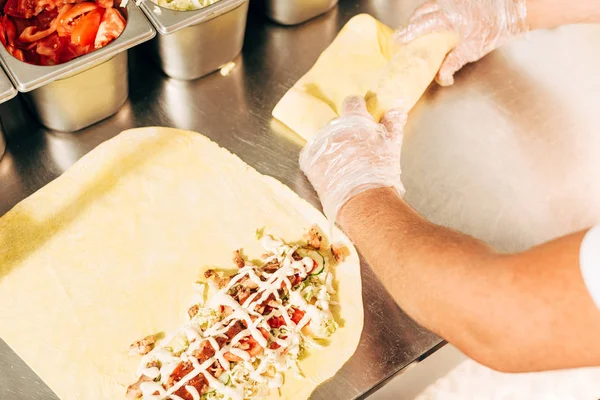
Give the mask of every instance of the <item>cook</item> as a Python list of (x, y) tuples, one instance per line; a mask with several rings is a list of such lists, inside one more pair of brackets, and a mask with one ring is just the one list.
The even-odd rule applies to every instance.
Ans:
[[(515, 372), (535, 371), (600, 365), (600, 240), (600, 226), (568, 235), (520, 253), (502, 254), (475, 238), (429, 222), (403, 201), (400, 161), (403, 130), (407, 117), (406, 109), (390, 110), (379, 124), (368, 114), (363, 98), (351, 97), (345, 100), (342, 116), (329, 124), (307, 144), (300, 157), (300, 165), (320, 196), (326, 216), (337, 222), (358, 247), (396, 301), (412, 318), (456, 346), (473, 359), (496, 370)], [(416, 11), (405, 28), (396, 33), (397, 41), (405, 43), (432, 31), (451, 28), (461, 36), (461, 43), (445, 58), (436, 80), (442, 85), (452, 85), (454, 73), (467, 63), (475, 61), (515, 37), (529, 30), (551, 28), (566, 24), (600, 22), (600, 3), (595, 0), (438, 0), (427, 2)]]

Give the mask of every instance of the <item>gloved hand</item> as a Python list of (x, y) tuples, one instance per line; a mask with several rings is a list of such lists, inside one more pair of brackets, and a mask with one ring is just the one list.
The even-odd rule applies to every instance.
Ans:
[(335, 222), (340, 209), (349, 199), (366, 190), (384, 187), (394, 187), (401, 196), (405, 193), (400, 179), (401, 171), (400, 160), (403, 131), (407, 116), (406, 111), (394, 110), (387, 113), (380, 123), (376, 123), (367, 110), (365, 100), (359, 97), (349, 97), (344, 101), (342, 116), (331, 122), (309, 141), (300, 154), (300, 167), (316, 190), (321, 200), (325, 214), (331, 222)]
[(506, 42), (512, 37), (529, 30), (526, 21), (526, 0), (430, 0), (416, 10), (406, 27), (396, 32), (395, 37), (400, 44), (405, 44), (423, 35), (433, 32), (451, 29), (457, 32), (461, 40), (460, 44), (448, 54), (439, 71), (436, 80), (442, 86), (452, 85), (454, 81), (453, 76), (455, 72), (462, 68), (465, 64), (476, 61)]

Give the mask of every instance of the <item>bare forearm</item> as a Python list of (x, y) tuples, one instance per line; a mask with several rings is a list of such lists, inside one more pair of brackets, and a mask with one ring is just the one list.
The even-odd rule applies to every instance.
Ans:
[(473, 340), (486, 341), (484, 332), (469, 334), (467, 329), (455, 330), (456, 326), (468, 326), (477, 332), (479, 323), (468, 323), (479, 311), (468, 308), (478, 305), (476, 300), (486, 293), (472, 293), (476, 289), (489, 287), (494, 275), (488, 272), (496, 253), (485, 244), (468, 236), (428, 222), (405, 203), (390, 189), (380, 189), (366, 192), (352, 199), (342, 208), (338, 219), (341, 226), (363, 254), (395, 300), (407, 313), (419, 323), (460, 347), (461, 343)]
[(429, 223), (412, 209), (390, 189), (378, 189), (365, 192), (350, 200), (341, 210), (338, 221), (363, 254), (399, 305), (419, 323), (443, 337), (477, 360), (497, 369), (523, 371), (593, 365), (600, 363), (600, 348), (594, 338), (600, 333), (600, 313), (591, 300), (580, 275), (578, 264), (578, 251), (584, 233), (576, 234), (520, 254), (500, 255), (483, 243), (466, 235)]
[(527, 22), (531, 30), (538, 29), (554, 28), (562, 25), (582, 23), (600, 23), (600, 2), (597, 0), (527, 0)]

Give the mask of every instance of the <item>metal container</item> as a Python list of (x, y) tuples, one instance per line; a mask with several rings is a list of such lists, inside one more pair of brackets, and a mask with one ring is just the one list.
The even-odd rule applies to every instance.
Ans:
[(126, 50), (155, 37), (155, 32), (133, 1), (129, 1), (127, 8), (127, 24), (122, 34), (107, 46), (65, 63), (54, 66), (38, 66), (21, 62), (9, 54), (4, 47), (0, 45), (0, 61), (19, 92), (26, 93), (25, 98), (34, 113), (46, 127), (54, 130), (70, 132), (82, 129), (114, 114), (126, 100), (128, 93), (127, 57)]
[(302, 23), (328, 11), (338, 3), (338, 0), (262, 0), (262, 5), (267, 16), (276, 22), (285, 25), (294, 25)]
[[(5, 102), (15, 97), (17, 93), (16, 89), (13, 86), (6, 75), (0, 70), (0, 104)], [(0, 123), (0, 160), (5, 152), (6, 147), (6, 143), (4, 138), (3, 129), (2, 125)]]
[(248, 0), (222, 0), (214, 4), (198, 10), (190, 11), (174, 11), (159, 6), (149, 0), (144, 0), (141, 4), (141, 8), (159, 33), (156, 38), (147, 45), (150, 55), (167, 75), (175, 79), (186, 80), (196, 79), (206, 75), (216, 70), (236, 57), (241, 51), (243, 45), (248, 9)]

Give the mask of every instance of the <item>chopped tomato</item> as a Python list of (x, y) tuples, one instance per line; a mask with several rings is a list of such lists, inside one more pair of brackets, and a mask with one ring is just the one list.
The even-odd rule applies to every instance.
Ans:
[(102, 12), (98, 10), (93, 11), (88, 13), (81, 18), (76, 24), (71, 33), (71, 42), (76, 45), (87, 46), (93, 44), (102, 18)]
[(62, 44), (60, 39), (56, 33), (55, 33), (50, 36), (38, 42), (36, 48), (36, 52), (40, 55), (45, 57), (55, 62), (58, 62), (61, 49), (62, 49)]
[(12, 54), (13, 56), (19, 60), (24, 62), (25, 60), (24, 54), (22, 50), (18, 49), (15, 49)]
[(52, 10), (46, 10), (41, 13), (36, 17), (35, 24), (39, 30), (43, 30), (47, 29), (51, 26), (53, 21), (55, 20), (59, 13), (59, 9), (54, 9)]
[(70, 36), (60, 38), (63, 45), (63, 48), (60, 55), (60, 62), (66, 62), (72, 59), (88, 53), (91, 51), (92, 47), (90, 46), (82, 46), (73, 44), (70, 39)]
[(96, 3), (98, 6), (106, 9), (111, 8), (114, 6), (114, 1), (112, 0), (96, 0)]
[(168, 379), (167, 387), (170, 387), (181, 380), (185, 376), (190, 372), (193, 371), (194, 367), (191, 363), (187, 362), (180, 362), (172, 372)]
[(249, 345), (249, 349), (246, 350), (251, 357), (254, 357), (261, 354), (264, 350), (252, 336), (247, 336), (249, 337), (243, 338), (240, 342), (241, 346), (245, 344)]
[(299, 274), (295, 274), (290, 280), (292, 287), (294, 287), (299, 284), (305, 279), (301, 277), (300, 278)]
[[(251, 334), (241, 339), (234, 347), (239, 348), (247, 352), (251, 357), (255, 357), (261, 354), (264, 350), (263, 348)], [(222, 355), (227, 361), (234, 362), (239, 362), (243, 359), (239, 357), (230, 352), (226, 352)], [(268, 337), (268, 331), (263, 328), (258, 328), (263, 336), (267, 339)]]
[(3, 19), (1, 20), (0, 21), (0, 42), (6, 47), (8, 46), (7, 39), (6, 30), (5, 28)]
[(26, 43), (30, 43), (38, 41), (45, 38), (55, 32), (56, 28), (51, 27), (45, 30), (37, 31), (37, 27), (33, 26), (29, 26), (23, 30), (19, 37), (19, 41)]
[(2, 20), (3, 29), (5, 38), (2, 43), (6, 43), (5, 46), (7, 45), (14, 46), (17, 33), (16, 27), (14, 23), (8, 16), (4, 16)]
[(258, 329), (261, 333), (264, 338), (267, 339), (268, 339), (269, 335), (268, 331), (265, 329), (261, 327), (262, 328), (258, 328)]
[(305, 314), (305, 312), (301, 310), (296, 308), (292, 308), (291, 310), (292, 312), (290, 316), (291, 320), (296, 324), (298, 324), (304, 316)]
[(268, 320), (268, 324), (271, 328), (276, 329), (281, 328), (279, 327), (284, 326), (286, 325), (285, 320), (283, 316), (276, 316), (272, 317)]
[(185, 386), (190, 386), (194, 387), (200, 393), (206, 392), (206, 386), (209, 384), (203, 374), (199, 374), (193, 378), (188, 381), (184, 387), (179, 388), (174, 394), (178, 396), (184, 400), (194, 400), (193, 395), (187, 390)]
[(4, 7), (4, 13), (13, 17), (22, 18), (29, 18), (36, 15), (36, 11), (35, 0), (8, 0)]
[(75, 20), (83, 15), (92, 11), (98, 10), (99, 8), (95, 3), (89, 2), (84, 2), (76, 4), (63, 13), (58, 17), (58, 21), (57, 30), (60, 36), (64, 36), (69, 35), (72, 31), (75, 24)]
[[(182, 379), (188, 374), (194, 370), (192, 363), (183, 362), (178, 364), (169, 377), (167, 383), (167, 389), (173, 386)], [(198, 392), (203, 393), (206, 385), (208, 384), (203, 374), (200, 374), (186, 382), (186, 386), (192, 386), (196, 388)], [(192, 395), (185, 389), (185, 385), (177, 390), (174, 394), (186, 400), (193, 400)]]
[(37, 65), (53, 65), (65, 62), (88, 53), (109, 43), (121, 34), (125, 28), (125, 20), (118, 10), (114, 8), (114, 0), (7, 0), (3, 8), (4, 14), (0, 13), (0, 42), (4, 45), (8, 52), (20, 60)]
[(103, 47), (113, 40), (120, 36), (125, 28), (125, 20), (119, 11), (113, 8), (110, 8), (105, 10), (98, 32), (95, 39), (94, 46), (97, 49)]

